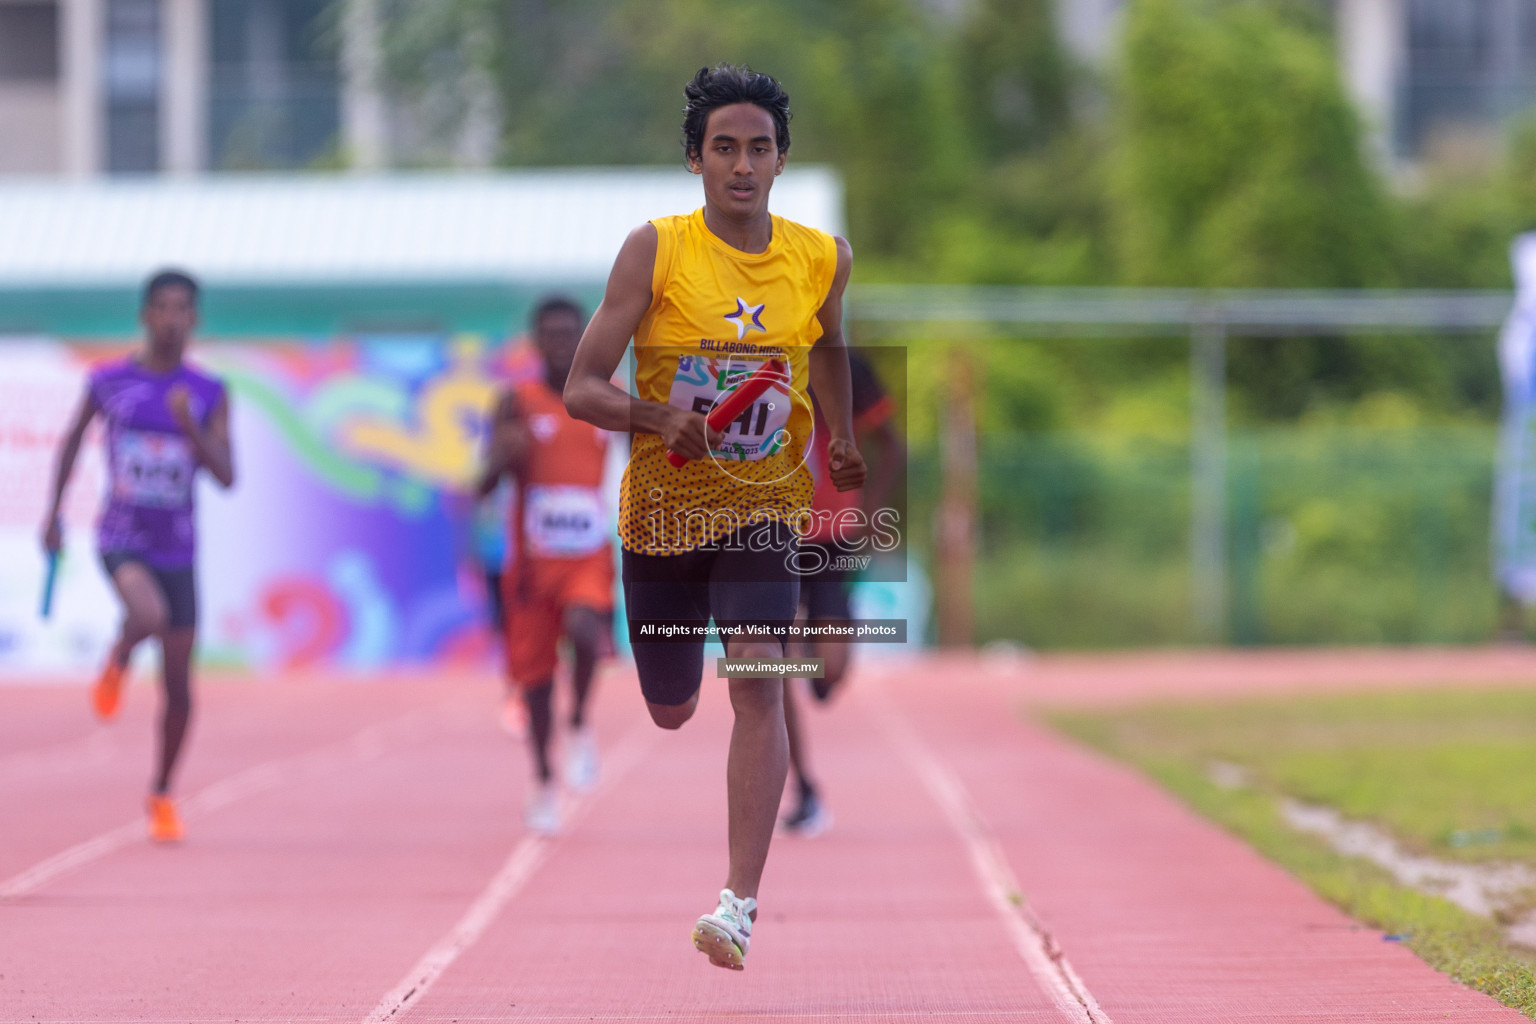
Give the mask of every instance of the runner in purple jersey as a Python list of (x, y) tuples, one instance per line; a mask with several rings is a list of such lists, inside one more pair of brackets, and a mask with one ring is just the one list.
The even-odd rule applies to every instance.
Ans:
[(195, 582), (194, 481), (198, 469), (207, 469), (224, 488), (234, 482), (227, 393), (222, 382), (184, 363), (185, 346), (197, 321), (198, 285), (188, 274), (168, 270), (151, 277), (144, 290), (140, 319), (145, 329), (145, 348), (126, 359), (99, 367), (90, 376), (82, 403), (61, 445), (50, 510), (44, 525), (44, 548), (53, 553), (61, 547), (59, 509), (85, 430), (98, 414), (105, 420), (109, 485), (99, 529), (99, 552), (125, 610), (121, 633), (91, 694), (95, 711), (104, 721), (116, 717), (129, 658), (139, 642), (156, 635), (162, 644), (164, 696), (158, 766), (148, 804), (150, 836), (163, 842), (181, 839), (185, 831), (169, 794), (170, 779), (183, 743), (191, 712), (190, 669), (197, 615)]

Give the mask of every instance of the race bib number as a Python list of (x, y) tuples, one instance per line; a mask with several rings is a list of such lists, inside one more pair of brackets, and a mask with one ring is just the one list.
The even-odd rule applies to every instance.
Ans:
[[(782, 450), (790, 441), (786, 427), (791, 413), (791, 400), (784, 385), (768, 387), (761, 397), (724, 428), (721, 448), (711, 453), (718, 459), (737, 461), (757, 461)], [(668, 399), (670, 405), (705, 415), (731, 390), (758, 369), (765, 361), (683, 355), (679, 357), (677, 369)]]
[(113, 480), (114, 496), (125, 503), (141, 507), (164, 508), (181, 508), (190, 504), (192, 482), (196, 465), (193, 449), (186, 437), (167, 433), (124, 430), (116, 435), (113, 446)]
[(598, 492), (594, 489), (575, 486), (535, 486), (528, 489), (524, 505), (524, 537), (530, 554), (539, 557), (576, 557), (589, 554), (601, 548), (608, 540), (607, 522)]

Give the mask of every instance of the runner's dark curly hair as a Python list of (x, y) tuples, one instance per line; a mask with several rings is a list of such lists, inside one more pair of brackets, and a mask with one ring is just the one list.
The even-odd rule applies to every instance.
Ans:
[(710, 113), (718, 108), (739, 103), (752, 103), (767, 111), (773, 118), (776, 128), (776, 145), (781, 154), (788, 151), (790, 144), (789, 122), (791, 118), (788, 95), (777, 80), (768, 75), (753, 71), (744, 65), (732, 65), (723, 62), (712, 68), (702, 67), (685, 88), (686, 103), (684, 112), (682, 144), (687, 158), (693, 160), (701, 158), (705, 130)]
[(532, 309), (529, 319), (530, 328), (536, 329), (545, 316), (556, 313), (567, 313), (573, 315), (580, 324), (585, 324), (585, 316), (581, 307), (574, 299), (562, 294), (552, 294), (544, 297)]
[(157, 272), (148, 279), (142, 290), (142, 305), (147, 306), (161, 289), (172, 287), (186, 288), (194, 305), (196, 305), (199, 297), (200, 289), (196, 279), (187, 272), (176, 269), (164, 269)]

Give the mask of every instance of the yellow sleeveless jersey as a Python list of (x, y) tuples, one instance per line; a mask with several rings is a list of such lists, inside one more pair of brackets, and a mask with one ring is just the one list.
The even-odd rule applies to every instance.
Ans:
[(729, 246), (707, 228), (702, 211), (652, 220), (658, 235), (651, 304), (634, 337), (637, 396), (707, 414), (720, 397), (766, 361), (777, 357), (787, 363), (790, 379), (771, 388), (728, 427), (718, 452), (677, 469), (668, 462), (660, 435), (636, 434), (621, 488), (618, 531), (626, 551), (653, 555), (678, 554), (711, 542), (763, 515), (788, 518), (810, 507), (813, 482), (805, 457), (814, 421), (808, 393), (809, 351), (823, 333), (816, 316), (834, 280), (837, 260), (835, 239), (823, 232), (774, 216), (771, 242), (763, 253), (746, 253)]

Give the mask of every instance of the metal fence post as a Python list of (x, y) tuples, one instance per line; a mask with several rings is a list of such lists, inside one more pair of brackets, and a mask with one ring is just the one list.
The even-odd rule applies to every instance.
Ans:
[(971, 353), (962, 345), (952, 346), (946, 406), (941, 422), (941, 495), (935, 518), (935, 560), (933, 571), (937, 640), (940, 647), (969, 647), (974, 640), (974, 612), (973, 577), (978, 527), (978, 444), (974, 398), (974, 369)]
[(1192, 618), (1198, 640), (1219, 644), (1227, 639), (1226, 446), (1226, 326), (1218, 316), (1200, 316), (1192, 325), (1190, 345), (1191, 431), (1191, 486), (1190, 551)]

